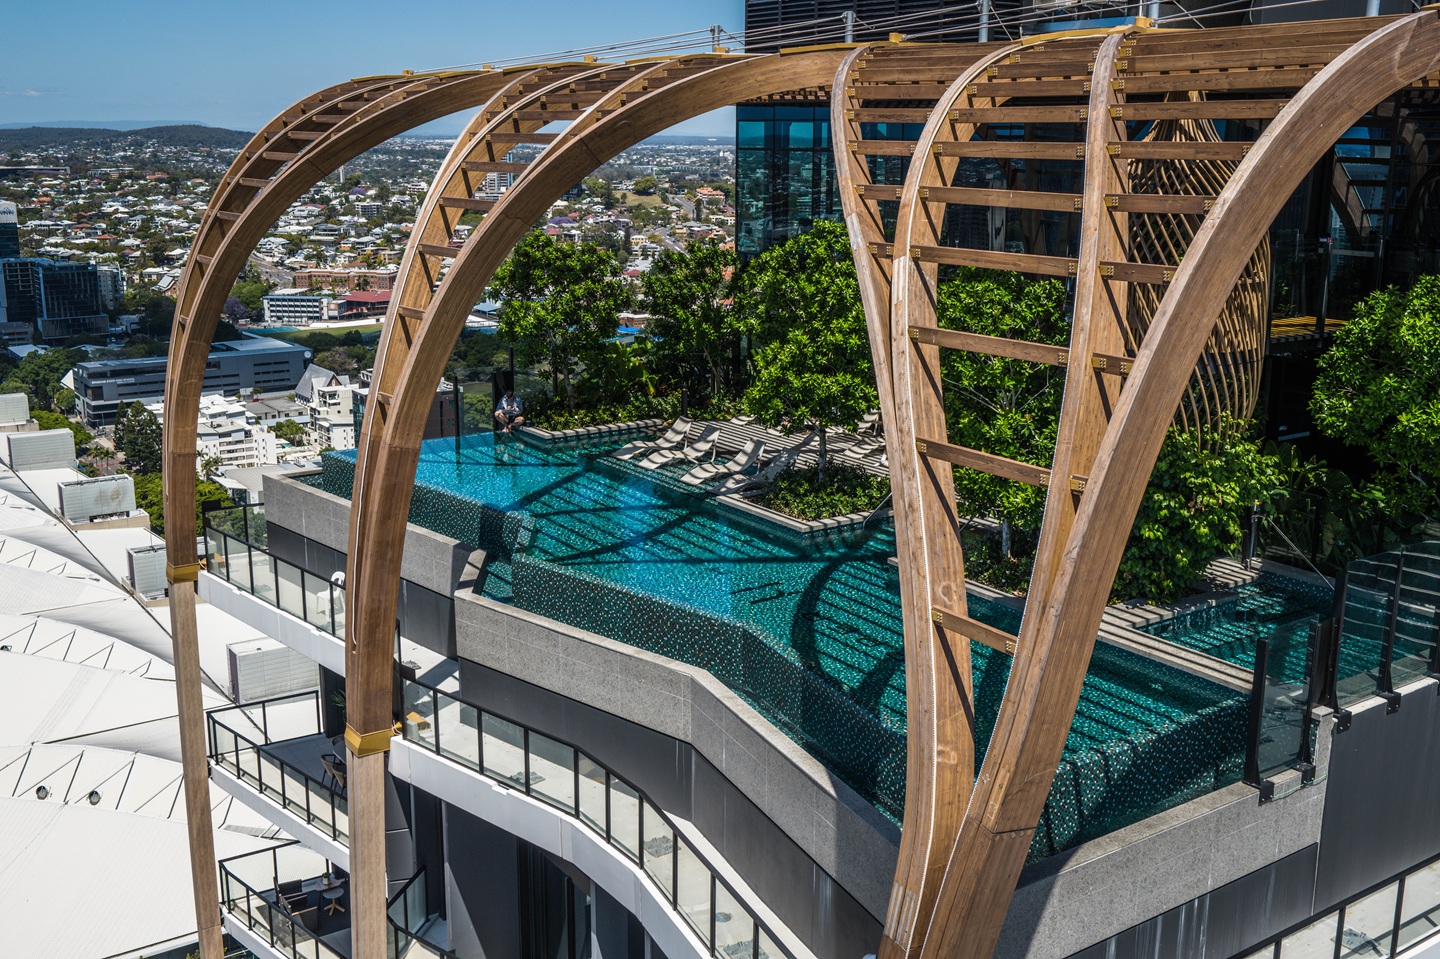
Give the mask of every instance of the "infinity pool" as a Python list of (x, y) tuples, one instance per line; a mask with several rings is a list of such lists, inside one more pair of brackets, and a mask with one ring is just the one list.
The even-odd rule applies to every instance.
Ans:
[[(422, 444), (410, 521), (489, 551), (484, 594), (708, 669), (894, 819), (903, 807), (905, 700), (903, 646), (893, 532), (887, 519), (858, 535), (807, 540), (605, 460), (604, 454), (620, 444), (545, 446), (483, 434), (466, 437), (458, 457), (453, 438)], [(1033, 856), (1046, 855), (1237, 780), (1243, 756), (1243, 700), (1231, 691), (1099, 643)], [(973, 645), (978, 759), (983, 755), (1008, 673), (1010, 658)], [(354, 451), (327, 454), (315, 485), (343, 497), (351, 494)], [(1018, 630), (1019, 612), (972, 595), (970, 615), (1010, 632)]]

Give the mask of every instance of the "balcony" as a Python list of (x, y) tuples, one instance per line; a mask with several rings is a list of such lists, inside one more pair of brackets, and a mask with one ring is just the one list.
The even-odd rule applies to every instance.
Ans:
[[(314, 691), (254, 703), (217, 709), (207, 714), (208, 754), (217, 772), (213, 777), (222, 787), (341, 864), (348, 866), (348, 813), (343, 746), (322, 735), (319, 694)], [(241, 790), (230, 787), (238, 781)]]
[[(262, 959), (350, 959), (349, 877), (320, 855), (295, 842), (225, 860), (219, 864), (221, 901), (226, 931)], [(455, 959), (454, 954), (424, 939), (421, 933), (435, 921), (425, 898), (424, 871), (416, 874), (391, 898), (387, 910), (388, 956), (392, 959)]]
[(738, 894), (675, 825), (641, 793), (578, 748), (417, 682), (402, 680), (402, 736), (407, 742), (465, 767), (509, 789), (523, 793), (582, 823), (595, 837), (616, 850), (643, 874), (667, 905), (680, 916), (705, 952), (720, 959), (780, 959), (789, 955)]
[[(780, 959), (793, 956), (758, 910), (745, 904), (755, 896), (741, 893), (649, 798), (581, 750), (488, 710), (480, 709), (426, 683), (403, 679), (399, 732), (406, 741), (539, 802), (584, 826), (599, 843), (618, 852), (657, 894), (703, 953), (723, 959)], [(322, 751), (342, 754), (319, 734), (318, 712), (312, 707), (307, 721), (304, 706), (281, 701), (220, 711), (211, 715), (211, 757), (217, 766), (291, 813), (345, 844), (344, 794), (317, 764)], [(231, 585), (328, 633), (344, 629), (344, 590), (320, 576), (269, 555), (262, 511), (235, 509), (206, 516), (207, 570)]]

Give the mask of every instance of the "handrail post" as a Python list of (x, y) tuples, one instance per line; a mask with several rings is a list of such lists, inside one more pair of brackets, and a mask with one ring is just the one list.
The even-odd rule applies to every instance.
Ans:
[[(1395, 576), (1390, 598), (1390, 606), (1386, 621), (1379, 675), (1377, 682), (1378, 691), (1380, 695), (1389, 699), (1389, 695), (1394, 693), (1392, 666), (1395, 638), (1397, 632), (1406, 557), (1405, 549), (1403, 545), (1398, 551), (1396, 562)], [(1391, 705), (1398, 708), (1398, 702), (1391, 701)]]
[(1261, 802), (1269, 800), (1272, 787), (1267, 789), (1268, 781), (1262, 780), (1259, 764), (1259, 747), (1263, 718), (1266, 678), (1268, 674), (1269, 640), (1263, 637), (1256, 640), (1255, 663), (1249, 705), (1245, 764), (1243, 778), (1244, 783), (1261, 789)]

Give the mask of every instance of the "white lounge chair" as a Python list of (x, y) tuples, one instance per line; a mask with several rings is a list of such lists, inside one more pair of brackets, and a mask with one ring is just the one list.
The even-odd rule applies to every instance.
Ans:
[(642, 453), (650, 453), (661, 450), (678, 448), (684, 444), (693, 421), (683, 416), (677, 418), (664, 435), (654, 440), (638, 440), (627, 444), (616, 450), (612, 455), (622, 459), (630, 459)]
[(714, 449), (719, 437), (721, 428), (720, 424), (712, 424), (704, 427), (694, 441), (679, 449), (664, 449), (653, 452), (640, 462), (641, 467), (653, 469), (679, 462), (698, 462), (708, 455), (713, 459)]
[(765, 449), (764, 441), (750, 440), (735, 456), (725, 463), (707, 463), (699, 465), (680, 477), (681, 481), (687, 484), (698, 486), (710, 481), (744, 473), (763, 456)]
[(727, 495), (770, 485), (784, 472), (794, 466), (799, 457), (799, 453), (796, 447), (779, 452), (764, 464), (756, 475), (750, 477), (743, 474), (734, 474), (724, 479), (712, 489), (714, 495)]
[(883, 456), (885, 452), (885, 445), (883, 439), (872, 437), (858, 441), (847, 448), (834, 453), (832, 457), (835, 461), (848, 465), (855, 466), (863, 465), (872, 459)]

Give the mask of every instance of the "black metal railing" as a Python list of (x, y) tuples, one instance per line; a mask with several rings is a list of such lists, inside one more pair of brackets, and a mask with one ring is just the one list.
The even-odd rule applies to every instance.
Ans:
[[(285, 809), (336, 841), (348, 846), (348, 805), (344, 789), (338, 782), (332, 787), (305, 769), (279, 757), (265, 747), (322, 734), (319, 695), (314, 690), (301, 694), (278, 697), (241, 706), (231, 706), (210, 711), (207, 715), (208, 754), (213, 762)], [(286, 708), (285, 732), (291, 734), (274, 740), (270, 735), (271, 713)], [(297, 726), (295, 706), (310, 705), (314, 723)]]
[[(543, 802), (579, 820), (638, 866), (706, 947), (719, 959), (777, 959), (791, 955), (707, 860), (646, 796), (574, 745), (546, 735), (495, 712), (474, 706), (420, 682), (402, 678), (401, 734), (405, 740)], [(264, 548), (217, 529), (209, 518), (226, 510), (206, 515), (207, 570), (258, 598), (329, 632), (326, 626), (280, 604), (278, 591), (266, 591), (251, 570), (290, 567), (330, 588), (329, 581), (271, 556)], [(223, 556), (223, 566), (209, 566), (215, 556)], [(343, 609), (343, 589), (336, 589)]]

